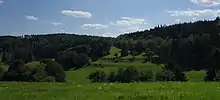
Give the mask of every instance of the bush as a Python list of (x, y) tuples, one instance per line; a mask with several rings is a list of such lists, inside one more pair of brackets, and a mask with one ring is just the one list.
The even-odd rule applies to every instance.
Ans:
[(0, 69), (0, 80), (2, 80), (4, 73), (5, 72), (3, 68), (1, 66)]
[(140, 72), (139, 81), (144, 82), (153, 81), (153, 79), (154, 75), (152, 71), (148, 71), (144, 72)]
[[(45, 67), (47, 65), (40, 63), (42, 64), (39, 64), (35, 65), (35, 66), (32, 70), (31, 80), (35, 82), (43, 82), (45, 78), (46, 76), (47, 78), (47, 72), (46, 74)], [(30, 67), (29, 65), (28, 67)]]
[(183, 82), (187, 81), (187, 77), (186, 76), (183, 72), (177, 71), (174, 72), (175, 77), (175, 81), (179, 81)]
[(88, 78), (94, 82), (116, 82), (127, 83), (140, 81), (145, 82), (149, 81), (153, 81), (153, 76), (154, 76), (152, 71), (140, 72), (134, 67), (130, 66), (132, 67), (124, 68), (119, 68), (116, 73), (113, 71), (108, 74), (108, 77), (106, 73), (105, 75), (105, 72), (101, 71), (97, 71), (91, 74), (90, 74)]
[(83, 54), (78, 54), (76, 59), (75, 57), (76, 62), (75, 60), (76, 68), (77, 69), (78, 69), (87, 65), (90, 63), (89, 57), (85, 54), (81, 53)]
[(64, 82), (65, 80), (65, 73), (62, 66), (57, 62), (52, 60), (44, 60), (40, 62), (44, 64), (45, 64), (45, 70), (48, 76), (52, 76), (55, 77), (56, 82)]
[(213, 68), (209, 68), (211, 69), (208, 69), (204, 78), (204, 81), (216, 81), (216, 80), (217, 76), (216, 78), (217, 74), (217, 70)]
[[(91, 82), (118, 82), (123, 83), (138, 82), (138, 81), (142, 82), (159, 81), (187, 81), (187, 80), (184, 73), (183, 72), (175, 71), (175, 73), (169, 70), (162, 70), (164, 71), (157, 73), (155, 76), (154, 73), (151, 71), (142, 71), (142, 72), (137, 70), (136, 68), (131, 66), (131, 67), (124, 68), (120, 68), (116, 71), (118, 72), (110, 72), (107, 77), (107, 73), (106, 75), (105, 72), (101, 71), (98, 71), (93, 73), (89, 75), (89, 79), (93, 81)], [(219, 75), (220, 77), (220, 74)]]
[(168, 70), (165, 70), (156, 74), (156, 81), (175, 81), (175, 77), (174, 73)]
[(73, 51), (67, 51), (59, 53), (57, 57), (56, 56), (56, 61), (57, 61), (63, 66), (65, 70), (68, 70), (73, 68), (78, 69), (88, 65), (90, 62), (89, 57), (85, 54), (77, 53)]
[(4, 73), (3, 80), (6, 81), (17, 81), (34, 82), (61, 82), (65, 81), (65, 75), (64, 70), (63, 70), (61, 65), (55, 61), (51, 60), (44, 60), (39, 63), (30, 64), (26, 64), (26, 66), (22, 60), (14, 60), (9, 67), (8, 71)]
[(214, 80), (219, 81), (220, 81), (220, 71), (217, 71), (216, 75), (216, 79)]
[(107, 76), (105, 73), (106, 72), (101, 71), (97, 71), (95, 72), (90, 74), (88, 78), (91, 80), (93, 81), (91, 82), (106, 82)]
[(118, 55), (120, 54), (116, 53), (114, 54), (115, 58), (118, 58), (120, 56)]
[(133, 56), (130, 58), (129, 59), (130, 62), (134, 62), (136, 58), (134, 57), (136, 56)]
[(167, 65), (166, 63), (164, 70), (168, 70), (172, 72), (173, 72), (173, 73), (175, 76), (175, 81), (183, 81), (181, 82), (186, 81), (187, 81), (187, 79), (183, 71), (181, 71), (180, 66), (176, 65), (178, 64), (172, 63), (168, 63)]
[(119, 68), (115, 77), (116, 81), (119, 82), (125, 83), (138, 81), (139, 75), (139, 73), (135, 67), (129, 67), (125, 69)]
[(121, 61), (117, 58), (115, 59), (114, 60), (115, 63), (117, 63)]
[(110, 72), (110, 73), (107, 78), (107, 81), (110, 82), (115, 82), (116, 81), (115, 76), (115, 72)]
[(7, 81), (24, 81), (26, 80), (22, 80), (22, 73), (26, 72), (25, 71), (25, 69), (24, 62), (21, 60), (17, 60), (13, 61), (10, 65), (8, 70), (4, 75), (4, 79), (2, 80)]

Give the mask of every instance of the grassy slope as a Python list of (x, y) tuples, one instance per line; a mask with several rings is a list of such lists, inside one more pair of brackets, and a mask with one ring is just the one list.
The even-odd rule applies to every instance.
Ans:
[(200, 71), (190, 71), (185, 73), (189, 80), (189, 81), (194, 82), (199, 82), (203, 81), (203, 79), (206, 73), (206, 71), (202, 70)]
[[(22, 83), (4, 82), (0, 83), (0, 93), (1, 100), (130, 100), (189, 100), (219, 100), (220, 87), (220, 83), (207, 83), (199, 82), (195, 83), (191, 82), (185, 83), (161, 83), (163, 82), (157, 83), (147, 83), (119, 84), (107, 84), (103, 83), (97, 84), (91, 84), (87, 77), (91, 73), (98, 70), (102, 70), (108, 72), (115, 70), (121, 67), (135, 66), (140, 70), (151, 70), (155, 72), (161, 71), (161, 65), (157, 65), (149, 63), (142, 63), (142, 61), (128, 62), (123, 62), (115, 63), (112, 61), (102, 59), (92, 63), (92, 65), (75, 71), (67, 71), (66, 74), (68, 82), (64, 83)], [(206, 71), (191, 71), (186, 73), (187, 77), (192, 81), (201, 81)], [(111, 54), (104, 58), (109, 58), (114, 57), (114, 53), (119, 53), (120, 49), (112, 48), (111, 50)], [(100, 64), (104, 66), (104, 68), (96, 68), (93, 66), (95, 64)], [(35, 65), (40, 62), (27, 63)], [(142, 55), (137, 55), (140, 57)]]
[(113, 46), (110, 50), (110, 54), (102, 58), (114, 58), (115, 57), (115, 53), (118, 53), (118, 56), (122, 55), (120, 53), (121, 49), (114, 47)]
[(92, 65), (85, 68), (80, 69), (78, 70), (72, 71), (68, 71), (66, 72), (67, 76), (67, 80), (73, 82), (77, 83), (81, 83), (86, 84), (84, 83), (89, 83), (89, 80), (87, 78), (89, 74), (98, 70), (101, 70), (107, 72), (107, 73), (113, 71), (117, 70), (119, 68), (131, 66), (134, 66), (138, 68), (138, 69), (143, 71), (144, 70), (150, 70), (154, 72), (157, 72), (162, 70), (162, 65), (158, 65), (149, 63), (136, 62), (128, 63), (125, 62), (115, 63), (108, 61), (98, 61), (93, 63), (100, 64), (101, 64), (105, 67), (103, 68), (96, 68), (92, 66)]
[[(120, 58), (121, 54), (121, 52), (120, 54), (121, 49), (114, 47), (112, 47), (110, 51), (110, 54), (102, 58), (114, 58), (115, 57), (115, 53), (117, 53)], [(141, 54), (134, 57), (138, 59), (144, 58), (143, 54), (144, 56), (144, 53)], [(129, 55), (121, 58), (125, 59), (132, 58), (132, 55), (129, 54)]]

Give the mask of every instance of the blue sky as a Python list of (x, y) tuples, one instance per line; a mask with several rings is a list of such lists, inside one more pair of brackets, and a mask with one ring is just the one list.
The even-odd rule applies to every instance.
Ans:
[(120, 34), (151, 28), (159, 24), (173, 24), (175, 23), (193, 21), (207, 19), (213, 19), (220, 14), (220, 0), (0, 0), (0, 35), (12, 35), (33, 34), (52, 33), (63, 32), (79, 34), (95, 35), (106, 36), (116, 36)]

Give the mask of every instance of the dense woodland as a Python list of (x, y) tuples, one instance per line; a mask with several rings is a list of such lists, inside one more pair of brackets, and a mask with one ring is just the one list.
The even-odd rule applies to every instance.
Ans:
[[(158, 79), (165, 81), (169, 80), (186, 81), (183, 74), (184, 71), (195, 70), (207, 70), (207, 76), (204, 78), (208, 81), (214, 81), (218, 80), (220, 64), (220, 19), (216, 18), (215, 20), (208, 20), (193, 22), (176, 24), (167, 26), (168, 25), (160, 25), (152, 29), (121, 35), (116, 38), (80, 35), (68, 34), (33, 35), (26, 35), (17, 37), (13, 36), (0, 36), (0, 48), (1, 62), (5, 63), (9, 65), (9, 69), (5, 72), (1, 69), (0, 70), (1, 75), (3, 81), (56, 81), (58, 82), (65, 81), (65, 70), (76, 70), (80, 68), (88, 66), (93, 61), (100, 59), (104, 56), (108, 55), (110, 50), (113, 46), (121, 49), (121, 53), (120, 57), (116, 57), (114, 60), (119, 61), (121, 57), (129, 55), (129, 54), (133, 56), (145, 53), (144, 61), (160, 64), (165, 64), (164, 71)], [(115, 82), (113, 81), (130, 82), (129, 80), (122, 80), (126, 77), (131, 77), (129, 73), (113, 75), (107, 76), (115, 80), (110, 79), (100, 80), (105, 73), (97, 72), (90, 75), (90, 78), (97, 82), (102, 81)], [(142, 76), (138, 76), (133, 80), (142, 80), (147, 77), (148, 81), (149, 74), (141, 72)], [(30, 68), (30, 65), (25, 64), (32, 61), (41, 61), (37, 66)], [(120, 69), (122, 73), (136, 71), (135, 69), (130, 67), (127, 69)], [(168, 77), (164, 79), (165, 76), (170, 76), (175, 78), (175, 79)], [(100, 78), (96, 79), (98, 75)]]
[[(172, 62), (179, 65), (184, 70), (197, 70), (215, 68), (213, 69), (218, 69), (220, 62), (219, 63), (220, 54), (219, 56), (220, 38), (220, 34), (219, 18), (215, 18), (217, 19), (208, 21), (208, 20), (186, 23), (177, 24), (168, 26), (164, 25), (159, 26), (149, 30), (122, 35), (117, 37), (116, 41), (114, 45), (122, 49), (122, 54), (126, 56), (129, 52), (132, 54), (139, 54), (145, 52), (148, 57), (149, 58), (145, 60), (151, 60), (157, 63), (163, 63)], [(152, 57), (153, 55), (157, 55), (157, 57)]]

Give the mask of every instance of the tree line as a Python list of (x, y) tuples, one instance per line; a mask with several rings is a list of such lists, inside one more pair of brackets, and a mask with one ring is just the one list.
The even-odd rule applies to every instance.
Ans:
[(146, 82), (163, 81), (176, 81), (183, 82), (188, 81), (188, 80), (184, 73), (180, 70), (178, 66), (172, 63), (170, 63), (164, 66), (163, 71), (155, 73), (149, 70), (147, 71), (141, 71), (137, 69), (138, 68), (132, 66), (130, 67), (124, 68), (120, 68), (116, 71), (113, 71), (109, 73), (107, 73), (103, 71), (97, 71), (93, 73), (92, 73), (87, 77), (93, 82), (106, 82), (110, 83), (115, 82), (125, 83), (136, 82)]
[(45, 59), (54, 59), (60, 63), (61, 63), (65, 70), (67, 70), (73, 68), (79, 68), (89, 64), (89, 59), (96, 60), (104, 56), (109, 54), (109, 51), (112, 45), (112, 42), (113, 38), (107, 38), (95, 36), (78, 35), (70, 34), (52, 34), (48, 35), (26, 35), (17, 37), (13, 36), (1, 36), (0, 39), (0, 53), (1, 61), (6, 63), (9, 64), (15, 60), (20, 59), (18, 60), (23, 60), (25, 63), (38, 60), (37, 61)]
[[(90, 60), (94, 61), (106, 55), (108, 55), (111, 47), (113, 38), (109, 38), (94, 36), (79, 35), (69, 34), (65, 34), (61, 33), (63, 34), (58, 34), (36, 35), (12, 36), (0, 36), (0, 57), (1, 63), (5, 63), (9, 65), (8, 70), (3, 70), (4, 66), (1, 66), (0, 71), (0, 80), (5, 81), (19, 81), (38, 82), (52, 81), (61, 82), (65, 81), (65, 75), (64, 71), (70, 69), (74, 70), (90, 65)], [(30, 65), (27, 63), (32, 63), (34, 61), (41, 62), (35, 65)]]

